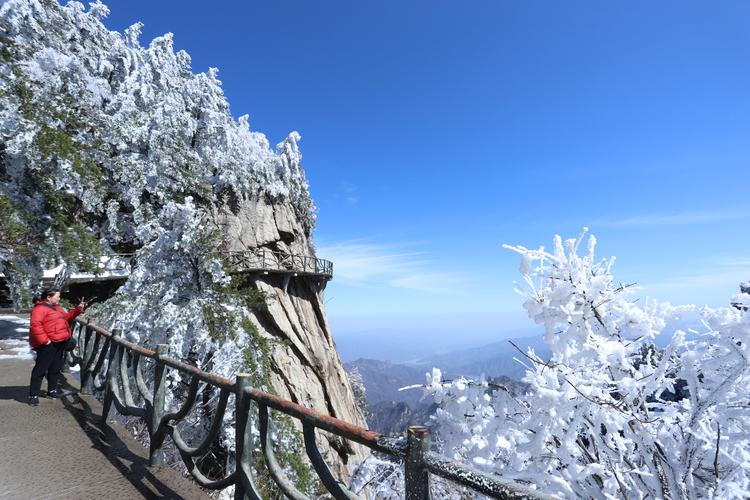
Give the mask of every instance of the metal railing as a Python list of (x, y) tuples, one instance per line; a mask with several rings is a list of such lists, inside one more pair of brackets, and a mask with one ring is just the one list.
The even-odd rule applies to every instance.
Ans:
[(327, 260), (309, 256), (275, 252), (265, 248), (256, 248), (240, 251), (227, 251), (215, 252), (210, 255), (218, 255), (229, 270), (246, 272), (259, 271), (267, 271), (289, 273), (296, 273), (300, 275), (319, 275), (330, 281), (333, 274), (333, 263)]
[[(79, 317), (74, 322), (78, 348), (67, 356), (68, 364), (80, 366), (81, 392), (89, 395), (95, 390), (104, 390), (103, 419), (105, 425), (112, 406), (121, 414), (139, 417), (145, 421), (150, 440), (150, 466), (160, 466), (163, 462), (163, 447), (166, 437), (170, 437), (190, 473), (201, 486), (216, 490), (235, 485), (235, 499), (262, 499), (252, 474), (251, 453), (256, 447), (250, 418), (251, 402), (257, 406), (260, 446), (269, 475), (287, 497), (295, 500), (308, 499), (287, 477), (274, 454), (270, 429), (273, 425), (269, 407), (301, 422), (307, 456), (321, 482), (334, 498), (351, 500), (359, 497), (336, 478), (324, 460), (316, 444), (316, 429), (323, 430), (403, 461), (405, 470), (405, 495), (408, 500), (429, 499), (429, 475), (434, 474), (494, 498), (547, 498), (531, 490), (495, 476), (484, 474), (430, 451), (430, 432), (423, 426), (409, 427), (406, 441), (393, 439), (333, 417), (317, 413), (303, 406), (251, 387), (249, 374), (239, 374), (234, 381), (201, 370), (185, 362), (168, 356), (168, 345), (160, 344), (153, 350), (124, 340), (118, 330), (110, 332)], [(220, 479), (209, 479), (198, 469), (197, 460), (209, 450), (219, 434), (230, 395), (235, 398), (235, 470)], [(189, 446), (175, 425), (186, 417), (195, 403), (201, 381), (219, 391), (218, 401), (207, 434), (198, 446)], [(165, 404), (167, 387), (166, 378), (168, 368), (190, 378), (188, 393), (177, 411), (167, 411)], [(153, 383), (149, 387), (143, 375), (145, 361), (152, 363)], [(143, 402), (143, 407), (136, 404), (131, 378)]]

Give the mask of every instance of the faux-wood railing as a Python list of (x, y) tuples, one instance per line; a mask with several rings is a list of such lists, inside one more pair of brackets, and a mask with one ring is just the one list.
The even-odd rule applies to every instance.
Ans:
[[(249, 374), (239, 374), (234, 381), (201, 370), (183, 361), (168, 356), (168, 345), (160, 344), (153, 350), (124, 340), (118, 330), (110, 332), (79, 317), (75, 322), (77, 349), (66, 358), (71, 366), (80, 365), (81, 393), (90, 394), (95, 390), (104, 390), (103, 419), (105, 423), (113, 405), (120, 414), (144, 418), (150, 437), (150, 466), (161, 466), (163, 461), (162, 447), (167, 436), (171, 438), (187, 468), (198, 483), (205, 488), (218, 490), (235, 485), (235, 499), (261, 499), (251, 469), (251, 454), (255, 446), (250, 417), (251, 401), (257, 406), (261, 450), (270, 476), (287, 497), (295, 500), (308, 499), (287, 477), (275, 457), (269, 430), (272, 425), (269, 407), (301, 422), (306, 453), (318, 477), (334, 498), (351, 500), (359, 497), (336, 479), (318, 450), (315, 437), (317, 428), (403, 461), (405, 470), (405, 492), (407, 500), (424, 500), (429, 498), (429, 475), (433, 474), (468, 487), (493, 498), (534, 499), (545, 498), (534, 491), (498, 477), (479, 472), (431, 451), (429, 430), (421, 426), (409, 427), (405, 441), (393, 439), (333, 417), (321, 414), (303, 406), (251, 387)], [(219, 434), (230, 395), (235, 398), (235, 470), (219, 480), (209, 479), (198, 468), (196, 460), (207, 452)], [(201, 381), (219, 390), (219, 399), (207, 434), (199, 446), (190, 446), (182, 437), (175, 423), (185, 418), (195, 403)], [(190, 378), (188, 393), (178, 411), (167, 412), (165, 406), (167, 369), (173, 369)], [(153, 362), (154, 379), (150, 388), (143, 376), (143, 363), (147, 359)], [(132, 377), (145, 406), (138, 406), (130, 383)]]

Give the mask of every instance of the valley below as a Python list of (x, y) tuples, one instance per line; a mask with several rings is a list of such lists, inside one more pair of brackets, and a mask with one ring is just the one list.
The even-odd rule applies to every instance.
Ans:
[(477, 380), (483, 375), (490, 384), (504, 385), (514, 394), (523, 394), (527, 389), (528, 385), (521, 381), (525, 370), (524, 365), (519, 362), (523, 357), (511, 342), (523, 350), (531, 346), (537, 354), (544, 358), (549, 356), (549, 351), (545, 347), (541, 335), (500, 341), (486, 345), (437, 354), (409, 363), (398, 363), (391, 361), (360, 358), (345, 363), (345, 368), (349, 373), (358, 372), (364, 385), (368, 410), (367, 420), (370, 429), (389, 435), (401, 435), (409, 425), (429, 425), (438, 407), (422, 389), (414, 386), (424, 385), (433, 368), (440, 368), (445, 381), (461, 377)]

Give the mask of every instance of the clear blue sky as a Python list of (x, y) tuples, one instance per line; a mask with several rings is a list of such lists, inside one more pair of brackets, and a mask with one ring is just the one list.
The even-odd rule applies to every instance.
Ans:
[(234, 115), (250, 114), (250, 124), (276, 144), (294, 129), (302, 134), (303, 161), (319, 213), (315, 239), (321, 257), (334, 259), (335, 278), (325, 293), (335, 335), (350, 335), (362, 324), (374, 329), (390, 324), (425, 330), (473, 317), (472, 331), (490, 336), (519, 323), (520, 300), (512, 291), (518, 265), (516, 256), (500, 248), (501, 243), (549, 246), (554, 233), (573, 238), (586, 225), (599, 238), (601, 256), (617, 255), (616, 277), (643, 285), (642, 294), (676, 302), (725, 305), (741, 280), (750, 280), (750, 28), (750, 2), (691, 2), (385, 1), (195, 2), (119, 0), (105, 2), (113, 11), (105, 24), (120, 31), (136, 21), (144, 22), (142, 45), (165, 32), (174, 32), (175, 47), (190, 52), (195, 72), (216, 66)]

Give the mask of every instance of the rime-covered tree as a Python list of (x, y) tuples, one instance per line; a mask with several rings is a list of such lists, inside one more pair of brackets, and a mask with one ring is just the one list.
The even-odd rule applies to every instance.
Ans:
[[(437, 370), (428, 379), (428, 391), (443, 405), (434, 422), (444, 450), (475, 465), (563, 497), (661, 498), (742, 498), (750, 488), (750, 403), (746, 390), (750, 381), (749, 345), (750, 341), (750, 317), (739, 308), (700, 309), (706, 327), (703, 331), (687, 333), (670, 325), (693, 306), (677, 307), (647, 299), (641, 306), (630, 298), (627, 287), (616, 283), (612, 274), (613, 259), (595, 260), (595, 237), (589, 236), (584, 254), (579, 256), (583, 235), (566, 241), (556, 236), (552, 251), (505, 246), (521, 255), (521, 272), (526, 286), (520, 290), (528, 316), (545, 329), (545, 341), (553, 353), (550, 359), (541, 359), (530, 349), (523, 358), (528, 367), (524, 380), (532, 387), (524, 397), (512, 398), (506, 390), (467, 380), (443, 383)], [(668, 336), (665, 349), (655, 347), (656, 336)], [(741, 293), (734, 302), (749, 303), (750, 296)]]
[(13, 268), (12, 276), (29, 275), (25, 280), (12, 279), (10, 285), (17, 289), (33, 287), (41, 268), (64, 262), (77, 269), (94, 270), (99, 255), (112, 249), (135, 251), (157, 239), (159, 232), (153, 223), (171, 203), (182, 204), (191, 196), (196, 218), (225, 199), (260, 195), (289, 201), (309, 232), (314, 225), (314, 209), (300, 163), (299, 134), (293, 132), (273, 151), (264, 135), (250, 130), (247, 116), (233, 120), (215, 68), (195, 75), (190, 68), (191, 57), (184, 51), (174, 52), (172, 33), (156, 38), (145, 48), (139, 42), (141, 23), (136, 23), (122, 34), (107, 30), (101, 21), (110, 11), (97, 0), (87, 12), (81, 3), (73, 1), (61, 6), (52, 0), (10, 0), (0, 3), (0, 204), (5, 219), (28, 225), (32, 253), (24, 258), (2, 259), (3, 266)]
[(545, 341), (552, 353), (551, 359), (541, 359), (532, 349), (518, 356), (528, 367), (523, 381), (531, 385), (527, 393), (516, 398), (507, 389), (479, 380), (444, 381), (438, 368), (427, 376), (426, 392), (441, 405), (433, 421), (435, 440), (443, 453), (539, 490), (566, 498), (745, 498), (750, 490), (750, 374), (750, 315), (746, 312), (750, 297), (745, 292), (733, 298), (734, 307), (698, 310), (705, 326), (701, 331), (685, 332), (676, 327), (676, 320), (695, 307), (678, 307), (649, 300), (640, 303), (632, 300), (632, 289), (617, 283), (611, 273), (615, 258), (596, 260), (594, 236), (590, 236), (582, 253), (583, 235), (566, 241), (556, 236), (552, 251), (505, 246), (521, 255), (520, 271), (526, 286), (519, 288), (529, 318), (545, 328)]

